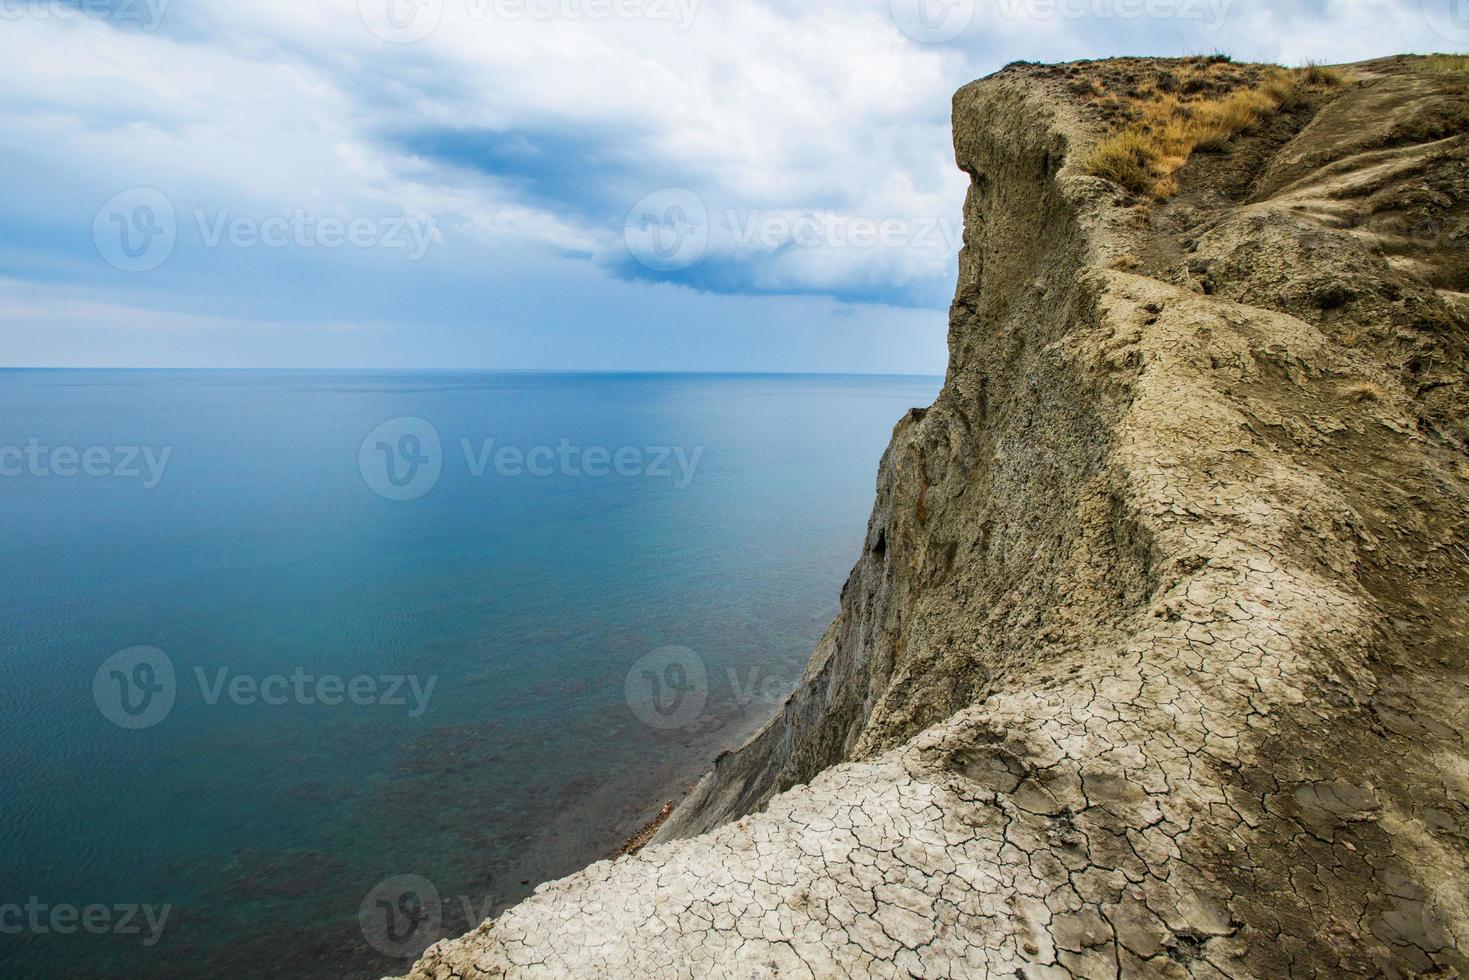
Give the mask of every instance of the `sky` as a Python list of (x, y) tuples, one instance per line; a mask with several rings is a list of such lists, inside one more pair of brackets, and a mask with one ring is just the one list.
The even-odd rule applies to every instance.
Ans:
[(1225, 51), (1242, 60), (1343, 62), (1398, 52), (1469, 51), (1469, 0), (828, 0), (0, 0), (0, 366), (426, 368), (658, 371), (808, 371), (941, 374), (966, 179), (954, 166), (948, 116), (952, 91), (1012, 61)]

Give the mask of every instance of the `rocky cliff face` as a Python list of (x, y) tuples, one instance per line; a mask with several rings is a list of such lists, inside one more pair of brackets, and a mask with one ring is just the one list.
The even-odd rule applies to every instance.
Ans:
[[(412, 977), (565, 976), (1452, 976), (1469, 968), (1469, 752), (1464, 738), (1469, 615), (1469, 359), (1469, 137), (1465, 131), (1469, 75), (1431, 73), (1407, 58), (1355, 65), (1339, 89), (1305, 98), (1180, 171), (1181, 193), (1167, 202), (1141, 202), (1076, 163), (1106, 132), (1108, 116), (1082, 96), (1117, 65), (1016, 66), (960, 90), (953, 103), (957, 162), (971, 177), (945, 387), (935, 404), (900, 421), (883, 463), (864, 555), (844, 590), (842, 608), (786, 707), (743, 749), (722, 758), (644, 851), (552, 884), (477, 932), (430, 948)], [(1171, 71), (1171, 63), (1134, 61), (1124, 76)]]

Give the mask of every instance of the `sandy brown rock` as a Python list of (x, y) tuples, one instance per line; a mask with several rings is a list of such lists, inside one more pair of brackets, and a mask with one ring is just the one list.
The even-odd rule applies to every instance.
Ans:
[[(1016, 66), (959, 91), (954, 101), (957, 162), (971, 177), (945, 387), (935, 404), (900, 421), (883, 464), (865, 553), (844, 590), (842, 608), (789, 703), (744, 749), (723, 758), (641, 852), (554, 883), (471, 935), (434, 946), (412, 970), (415, 980), (500, 976), (1449, 977), (1469, 972), (1469, 752), (1464, 741), (1469, 613), (1469, 533), (1463, 233), (1468, 137), (1453, 113), (1465, 82), (1425, 76), (1402, 58), (1355, 67), (1351, 83), (1189, 163), (1174, 201), (1145, 205), (1072, 164), (1111, 122), (1077, 93), (1079, 67)], [(1430, 247), (1401, 232), (1405, 218), (1437, 228)]]

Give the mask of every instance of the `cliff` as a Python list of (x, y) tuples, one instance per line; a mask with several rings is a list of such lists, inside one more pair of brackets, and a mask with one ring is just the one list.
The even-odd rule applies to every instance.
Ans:
[[(843, 592), (841, 610), (784, 709), (740, 751), (724, 756), (644, 850), (558, 882), (467, 936), (433, 946), (411, 972), (415, 980), (501, 976), (1451, 976), (1469, 972), (1469, 752), (1464, 739), (1469, 612), (1469, 235), (1469, 74), (1401, 57), (1306, 80), (1204, 59), (1010, 67), (954, 96), (957, 163), (970, 176), (946, 384), (934, 405), (900, 420), (884, 460), (864, 552)], [(1264, 109), (1172, 156), (1139, 154), (1148, 179), (1129, 190), (1097, 162), (1120, 136), (1158, 137), (1148, 106), (1190, 90), (1203, 100), (1274, 91)], [(1195, 121), (1214, 111), (1202, 102), (1174, 113)]]

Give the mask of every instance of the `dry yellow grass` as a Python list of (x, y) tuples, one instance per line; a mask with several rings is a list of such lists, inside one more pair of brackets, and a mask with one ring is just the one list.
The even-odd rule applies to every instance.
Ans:
[(1285, 69), (1280, 69), (1272, 74), (1260, 88), (1282, 108), (1290, 109), (1299, 104), (1304, 94), (1300, 76), (1296, 73)]
[(1351, 401), (1359, 403), (1371, 401), (1376, 402), (1381, 401), (1385, 397), (1381, 388), (1374, 384), (1368, 383), (1360, 383), (1347, 387), (1343, 393)]
[(1325, 66), (1315, 62), (1308, 61), (1304, 67), (1298, 70), (1298, 75), (1302, 83), (1306, 85), (1321, 88), (1331, 87), (1341, 84), (1344, 80), (1344, 73), (1339, 69)]
[(1155, 146), (1149, 138), (1140, 132), (1128, 131), (1100, 143), (1083, 164), (1086, 172), (1110, 180), (1135, 193), (1144, 193), (1151, 190), (1157, 178), (1154, 172)]
[(1186, 105), (1171, 97), (1164, 97), (1146, 107), (1143, 122), (1099, 144), (1083, 165), (1087, 172), (1113, 181), (1135, 193), (1166, 197), (1174, 188), (1173, 174), (1185, 164), (1195, 151), (1221, 148), (1234, 136), (1257, 122), (1265, 113), (1278, 107), (1280, 103), (1261, 89), (1239, 90), (1219, 100), (1202, 101)]
[(1191, 119), (1176, 124), (1179, 134), (1179, 148), (1185, 161), (1189, 153), (1197, 149), (1220, 149), (1235, 135), (1253, 125), (1268, 112), (1277, 108), (1278, 104), (1266, 93), (1258, 89), (1237, 91), (1219, 101), (1202, 103), (1193, 113)]
[(1424, 57), (1419, 64), (1424, 70), (1435, 73), (1469, 73), (1469, 55), (1451, 54), (1433, 54)]
[(1129, 128), (1099, 143), (1082, 164), (1086, 172), (1112, 181), (1136, 194), (1164, 198), (1178, 191), (1177, 173), (1195, 152), (1222, 149), (1232, 138), (1259, 122), (1269, 112), (1298, 105), (1312, 89), (1323, 89), (1341, 84), (1344, 76), (1339, 70), (1315, 65), (1293, 70), (1278, 69), (1256, 87), (1241, 88), (1218, 98), (1184, 101), (1174, 95), (1152, 92), (1134, 106), (1138, 119)]

